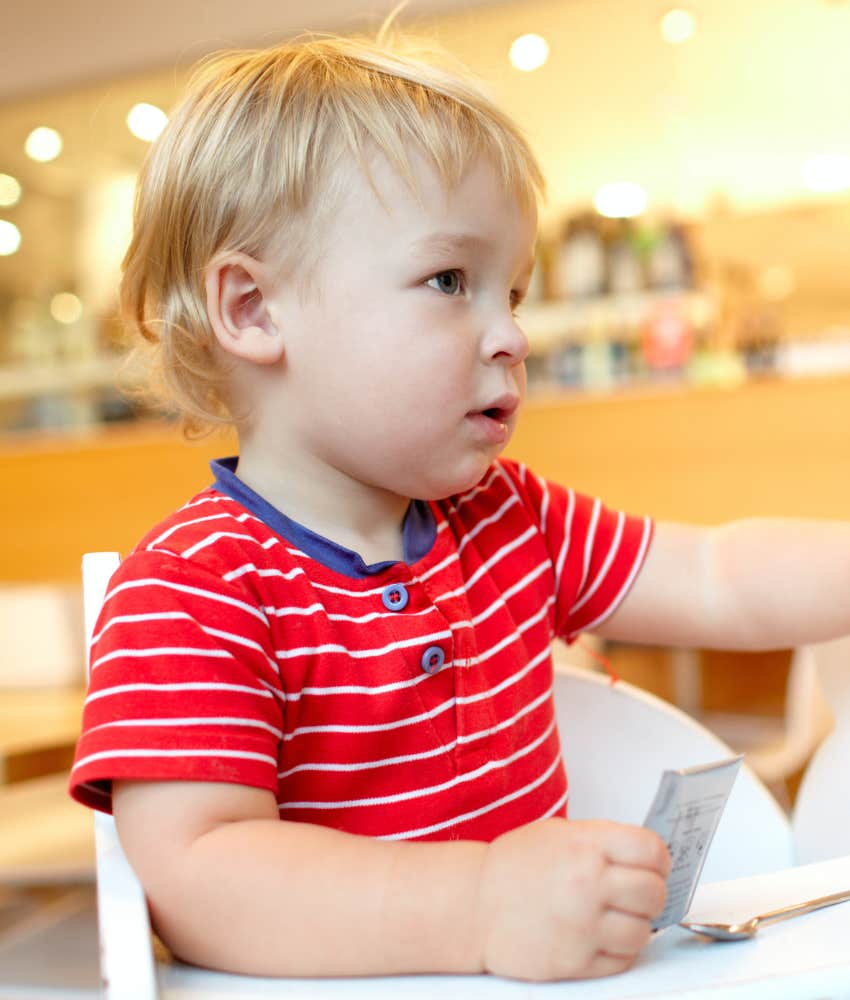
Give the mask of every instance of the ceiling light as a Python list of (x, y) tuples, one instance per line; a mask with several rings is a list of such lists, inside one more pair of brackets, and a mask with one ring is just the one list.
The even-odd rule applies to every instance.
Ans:
[(16, 205), (20, 199), (22, 191), (20, 183), (12, 176), (4, 173), (0, 173), (0, 206), (5, 207), (10, 207)]
[(639, 215), (646, 209), (648, 201), (647, 195), (643, 188), (636, 183), (624, 181), (606, 184), (598, 190), (594, 198), (595, 207), (600, 214), (609, 218), (631, 218)]
[(13, 224), (5, 220), (0, 220), (0, 256), (8, 256), (15, 253), (19, 248), (21, 241), (21, 235), (19, 229)]
[(546, 62), (549, 54), (549, 46), (545, 39), (539, 35), (530, 33), (521, 36), (515, 39), (510, 48), (509, 57), (513, 66), (521, 71), (530, 72), (539, 68)]
[(696, 28), (696, 19), (690, 11), (682, 8), (674, 8), (665, 13), (661, 19), (660, 26), (661, 33), (666, 42), (673, 44), (680, 44), (688, 40), (694, 35)]
[(39, 162), (47, 162), (53, 160), (60, 154), (63, 144), (60, 134), (54, 129), (42, 126), (34, 129), (27, 138), (25, 144), (25, 152), (30, 158)]
[(53, 296), (50, 303), (50, 312), (53, 318), (61, 324), (68, 325), (75, 323), (82, 317), (83, 311), (82, 303), (76, 295), (66, 292), (61, 292)]
[(802, 169), (802, 176), (808, 188), (814, 192), (823, 193), (833, 193), (850, 188), (850, 155), (824, 154), (812, 157), (805, 162)]
[(128, 127), (132, 134), (143, 141), (152, 142), (158, 137), (167, 123), (168, 117), (161, 109), (148, 103), (141, 102), (136, 104), (127, 115), (126, 122)]

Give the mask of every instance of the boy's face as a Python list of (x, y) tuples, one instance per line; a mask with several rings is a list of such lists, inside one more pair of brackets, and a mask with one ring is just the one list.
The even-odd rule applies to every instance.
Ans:
[(319, 481), (328, 483), (327, 471), (406, 498), (437, 499), (473, 486), (510, 439), (525, 390), (524, 362), (529, 345), (512, 312), (527, 290), (534, 259), (537, 217), (506, 192), (488, 160), (481, 157), (453, 190), (446, 191), (434, 170), (421, 159), (414, 161), (421, 197), (417, 197), (382, 157), (373, 166), (374, 189), (360, 171), (352, 167), (341, 188), (345, 191), (330, 221), (316, 234), (321, 252), (304, 288), (282, 281), (267, 299), (267, 308), (286, 344), (285, 455), (301, 470), (316, 468)]

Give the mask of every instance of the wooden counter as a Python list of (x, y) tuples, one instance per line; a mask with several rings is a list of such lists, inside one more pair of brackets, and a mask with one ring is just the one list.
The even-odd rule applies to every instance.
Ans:
[[(526, 460), (538, 473), (557, 479), (635, 513), (705, 523), (758, 514), (850, 518), (850, 376), (792, 381), (766, 380), (728, 389), (661, 388), (596, 398), (578, 396), (528, 402), (509, 454)], [(211, 481), (208, 459), (235, 451), (234, 436), (209, 438), (199, 443), (186, 443), (176, 428), (166, 425), (111, 426), (86, 434), (8, 437), (0, 442), (1, 509), (0, 580), (78, 581), (81, 552), (94, 549), (126, 551), (157, 520)]]

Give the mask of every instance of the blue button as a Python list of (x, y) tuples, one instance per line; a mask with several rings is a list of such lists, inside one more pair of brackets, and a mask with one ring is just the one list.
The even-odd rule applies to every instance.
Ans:
[(435, 674), (440, 670), (445, 661), (445, 654), (443, 650), (440, 646), (433, 645), (427, 648), (422, 655), (421, 660), (421, 666), (423, 671), (428, 674)]
[(383, 604), (387, 610), (394, 611), (402, 611), (407, 605), (409, 601), (409, 595), (406, 587), (401, 584), (393, 584), (384, 589), (381, 596)]

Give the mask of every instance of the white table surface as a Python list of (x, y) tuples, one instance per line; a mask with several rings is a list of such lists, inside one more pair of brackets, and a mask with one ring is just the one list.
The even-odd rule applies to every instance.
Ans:
[[(413, 1000), (484, 998), (519, 1000), (634, 1000), (652, 998), (687, 1000), (839, 1000), (850, 997), (850, 903), (844, 903), (764, 928), (753, 940), (727, 943), (711, 942), (676, 927), (658, 934), (629, 972), (605, 979), (538, 985), (481, 977), (422, 976), (326, 980), (278, 980), (220, 975), (176, 964), (160, 968), (161, 994), (170, 1000), (206, 1000), (212, 998), (285, 997), (297, 1000), (398, 997)], [(690, 912), (705, 919), (745, 918), (776, 906), (850, 888), (850, 856), (760, 876), (699, 887)]]

